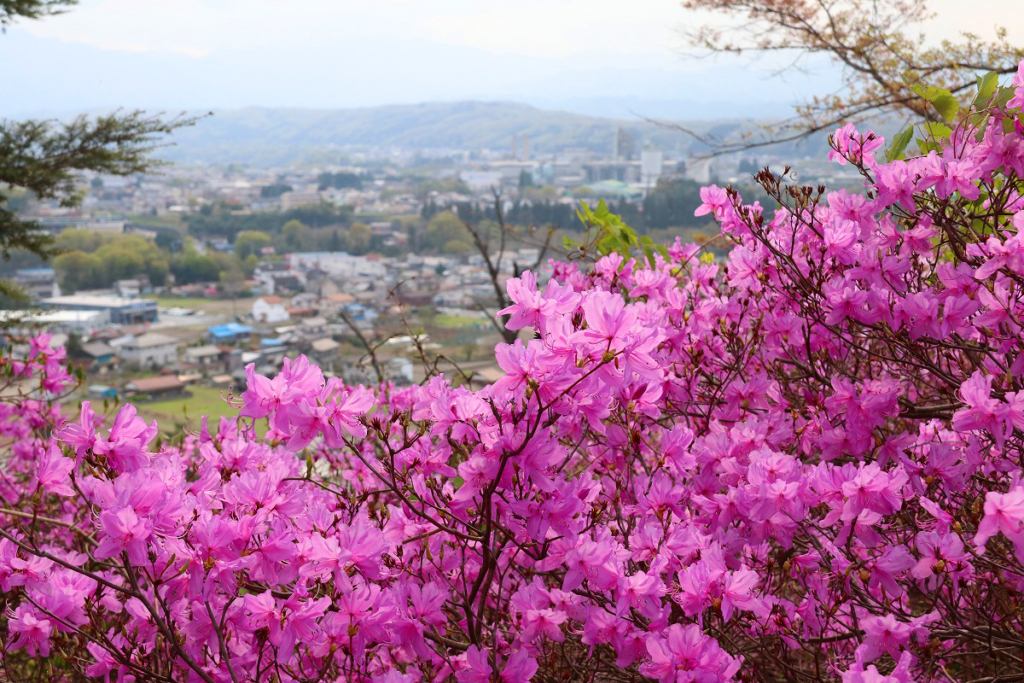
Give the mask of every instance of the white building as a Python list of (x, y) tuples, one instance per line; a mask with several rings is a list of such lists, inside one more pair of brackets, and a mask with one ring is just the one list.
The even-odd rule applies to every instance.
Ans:
[(142, 291), (142, 283), (137, 279), (126, 279), (116, 281), (114, 286), (115, 290), (120, 297), (131, 299), (139, 298)]
[(12, 281), (20, 287), (34, 300), (52, 297), (60, 297), (61, 293), (55, 272), (52, 268), (24, 268), (18, 270)]
[(641, 182), (645, 185), (654, 185), (663, 173), (663, 155), (662, 151), (651, 147), (645, 147), (641, 153)]
[(51, 333), (69, 333), (74, 332), (83, 336), (88, 337), (109, 325), (109, 315), (102, 311), (52, 311), (44, 312), (32, 311), (0, 310), (0, 324), (6, 327), (8, 332), (14, 332), (27, 335), (32, 334), (32, 330), (39, 327), (43, 327)]
[(690, 180), (703, 184), (709, 183), (711, 176), (711, 160), (706, 158), (687, 159), (685, 177)]
[(219, 361), (221, 356), (221, 349), (213, 344), (186, 348), (184, 354), (184, 359), (186, 363), (198, 365), (207, 365), (215, 363)]
[(328, 322), (325, 317), (319, 316), (304, 318), (299, 324), (299, 329), (303, 334), (308, 336), (321, 334), (325, 332)]
[(387, 274), (387, 269), (382, 262), (369, 259), (363, 256), (357, 256), (344, 252), (296, 252), (287, 256), (289, 265), (293, 272), (303, 272), (315, 268), (323, 271), (333, 278), (346, 279), (366, 278), (372, 280), (383, 280)]
[(322, 200), (321, 194), (315, 190), (310, 192), (286, 192), (281, 195), (280, 200), (280, 206), (282, 211), (287, 211), (294, 208), (305, 206), (316, 206), (320, 204)]
[[(488, 190), (493, 187), (500, 187), (503, 177), (501, 171), (486, 171), (464, 170), (460, 172), (460, 178), (471, 190), (479, 192)], [(519, 169), (517, 168), (515, 172), (518, 178)]]
[(178, 340), (172, 337), (157, 333), (146, 333), (126, 342), (119, 347), (118, 352), (119, 356), (124, 362), (142, 367), (161, 367), (176, 364), (178, 357)]
[(284, 321), (289, 319), (289, 315), (282, 299), (276, 296), (264, 296), (257, 299), (254, 303), (252, 309), (252, 317), (254, 321), (265, 323), (275, 323)]

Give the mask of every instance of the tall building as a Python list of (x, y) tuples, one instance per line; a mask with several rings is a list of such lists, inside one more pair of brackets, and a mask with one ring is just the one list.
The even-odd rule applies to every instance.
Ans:
[(710, 159), (704, 158), (695, 158), (688, 161), (685, 168), (685, 178), (704, 184), (710, 182), (711, 174), (711, 163)]
[(614, 161), (627, 161), (632, 160), (634, 152), (633, 145), (633, 138), (623, 127), (617, 126), (613, 136), (612, 157)]
[(641, 183), (648, 185), (654, 185), (658, 180), (662, 174), (663, 168), (663, 155), (662, 151), (646, 144), (641, 153)]

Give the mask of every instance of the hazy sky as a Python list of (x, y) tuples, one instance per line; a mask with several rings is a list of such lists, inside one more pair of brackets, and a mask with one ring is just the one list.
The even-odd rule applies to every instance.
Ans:
[[(0, 115), (124, 105), (181, 109), (251, 106), (344, 107), (431, 100), (516, 99), (540, 105), (619, 115), (630, 110), (653, 116), (716, 116), (732, 108), (748, 114), (781, 111), (809, 85), (819, 91), (835, 82), (835, 71), (821, 64), (809, 74), (771, 79), (771, 63), (747, 58), (703, 60), (685, 56), (681, 28), (707, 19), (682, 9), (676, 0), (141, 0), (84, 0), (67, 15), (17, 24), (0, 37), (0, 61), (6, 65)], [(928, 28), (930, 38), (952, 37), (960, 29), (989, 35), (997, 23), (1012, 27), (1024, 45), (1024, 0), (974, 0), (968, 13), (962, 0), (931, 0), (938, 17)]]

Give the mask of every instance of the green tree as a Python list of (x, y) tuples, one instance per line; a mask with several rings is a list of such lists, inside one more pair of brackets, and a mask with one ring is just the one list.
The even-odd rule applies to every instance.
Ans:
[(156, 228), (155, 244), (160, 248), (172, 252), (180, 249), (182, 240), (178, 232), (172, 229), (165, 229)]
[(236, 267), (219, 272), (219, 290), (231, 296), (235, 297), (245, 290), (246, 284), (246, 278), (244, 273)]
[(683, 179), (660, 179), (644, 200), (642, 217), (644, 228), (658, 228), (705, 225), (708, 221), (705, 217), (695, 217), (694, 212), (702, 203), (700, 196), (700, 184), (694, 181)]
[(450, 255), (464, 255), (472, 252), (474, 248), (472, 244), (466, 241), (458, 239), (453, 239), (446, 243), (443, 248), (443, 253)]
[(283, 193), (293, 191), (292, 186), (281, 183), (275, 183), (273, 184), (262, 187), (260, 191), (260, 197), (266, 199), (274, 199), (281, 196)]
[(467, 195), (471, 195), (472, 191), (465, 182), (458, 178), (443, 179), (429, 178), (418, 182), (415, 191), (417, 198), (424, 199), (434, 192), (447, 193), (455, 193)]
[(75, 331), (71, 331), (68, 336), (68, 340), (66, 346), (67, 355), (72, 358), (81, 358), (83, 355), (83, 341), (81, 335)]
[(0, 0), (0, 28), (11, 24), (16, 18), (37, 19), (65, 12), (68, 7), (76, 5), (78, 0)]
[(450, 211), (444, 211), (435, 215), (427, 225), (423, 241), (423, 247), (437, 251), (442, 250), (449, 242), (456, 241), (471, 242), (471, 237), (462, 220)]
[(532, 173), (524, 169), (520, 171), (518, 186), (521, 192), (527, 188), (535, 187)]
[(110, 235), (105, 235), (101, 233), (89, 230), (72, 228), (63, 230), (58, 236), (56, 242), (56, 248), (61, 251), (65, 251), (78, 250), (86, 252), (94, 252), (101, 246), (112, 238)]
[(339, 230), (332, 230), (329, 245), (329, 251), (335, 252), (344, 251), (344, 245)]
[(283, 226), (281, 231), (284, 245), (286, 249), (292, 251), (304, 249), (309, 242), (310, 238), (310, 229), (299, 220), (293, 219), (286, 222)]
[(349, 230), (348, 237), (348, 248), (354, 254), (358, 255), (365, 254), (369, 250), (372, 236), (372, 231), (367, 225), (361, 222), (354, 222)]
[(130, 278), (144, 271), (145, 263), (143, 256), (126, 245), (114, 243), (110, 243), (102, 247), (95, 252), (95, 256), (105, 265), (104, 279), (116, 280)]
[(259, 262), (259, 258), (254, 254), (250, 254), (242, 263), (242, 270), (246, 275), (251, 276)]
[(198, 252), (193, 241), (189, 238), (185, 244), (183, 250), (172, 258), (170, 262), (170, 271), (174, 275), (176, 284), (181, 285), (208, 282), (219, 280), (219, 275), (221, 268), (212, 257)]
[(100, 286), (102, 281), (103, 264), (95, 254), (74, 250), (59, 255), (52, 261), (62, 289), (65, 293), (73, 293), (82, 289), (87, 289)]
[[(56, 247), (66, 255), (81, 253), (93, 256), (104, 266), (88, 276), (83, 275), (84, 262), (81, 258), (67, 259), (55, 259), (54, 266), (62, 285), (66, 282), (74, 289), (89, 287), (107, 287), (117, 280), (146, 275), (155, 286), (164, 285), (169, 268), (166, 254), (155, 244), (142, 236), (133, 234), (121, 235), (103, 235), (84, 230), (64, 230), (57, 238)], [(66, 272), (68, 268), (76, 270), (72, 275)]]
[(239, 260), (243, 260), (252, 254), (258, 255), (263, 248), (271, 245), (271, 238), (269, 234), (260, 231), (246, 230), (238, 233), (235, 239), (234, 246), (234, 250), (235, 254)]
[[(13, 250), (22, 249), (44, 258), (53, 257), (56, 252), (53, 237), (41, 230), (35, 222), (21, 219), (8, 202), (15, 191), (24, 190), (41, 199), (56, 199), (62, 206), (71, 207), (79, 204), (85, 192), (78, 179), (78, 172), (88, 170), (100, 173), (123, 176), (143, 172), (155, 166), (150, 154), (156, 148), (161, 137), (179, 127), (193, 124), (197, 119), (183, 115), (168, 119), (138, 111), (119, 112), (94, 118), (82, 115), (67, 123), (49, 120), (0, 121), (0, 255), (9, 260)], [(75, 0), (0, 0), (0, 28), (20, 19), (35, 20), (65, 11), (76, 4)], [(0, 281), (0, 291), (12, 291), (16, 288), (7, 281)]]

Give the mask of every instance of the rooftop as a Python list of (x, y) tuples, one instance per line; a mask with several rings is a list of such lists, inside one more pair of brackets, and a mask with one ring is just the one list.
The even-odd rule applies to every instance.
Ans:
[(91, 342), (82, 345), (82, 351), (93, 358), (114, 354), (114, 348), (103, 342)]
[(30, 311), (0, 310), (0, 322), (6, 322), (11, 321), (28, 323), (49, 324), (76, 323), (83, 323), (96, 320), (102, 315), (102, 311), (56, 311), (39, 313)]
[(221, 352), (220, 348), (211, 344), (194, 347), (190, 347), (185, 350), (186, 355), (195, 357), (214, 356), (219, 356)]
[(328, 321), (323, 317), (317, 316), (315, 317), (311, 317), (303, 320), (299, 323), (301, 327), (305, 327), (312, 328), (321, 327), (326, 325)]
[(45, 305), (70, 307), (77, 306), (86, 306), (100, 308), (156, 307), (156, 302), (151, 300), (103, 295), (68, 295), (43, 299), (41, 303)]
[(135, 338), (135, 339), (124, 344), (125, 347), (142, 349), (151, 348), (168, 345), (177, 345), (178, 341), (176, 338), (166, 335), (158, 333), (146, 333)]
[(148, 378), (143, 378), (132, 380), (125, 385), (126, 390), (141, 392), (166, 391), (183, 388), (183, 384), (177, 377), (168, 375)]
[(212, 326), (208, 328), (208, 332), (215, 337), (228, 337), (252, 333), (252, 327), (233, 322), (220, 325)]
[(313, 350), (321, 353), (333, 351), (339, 348), (342, 345), (330, 338), (324, 338), (313, 341), (311, 344)]

